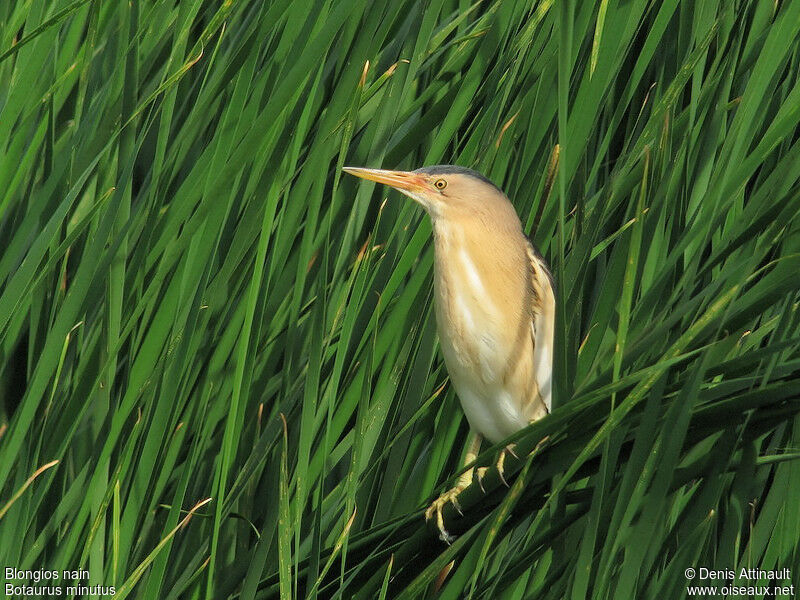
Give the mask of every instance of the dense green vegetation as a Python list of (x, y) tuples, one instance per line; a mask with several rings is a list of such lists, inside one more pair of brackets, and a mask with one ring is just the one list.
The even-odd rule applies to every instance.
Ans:
[[(11, 0), (0, 5), (0, 567), (89, 570), (85, 585), (116, 586), (116, 598), (684, 598), (686, 567), (790, 569), (800, 575), (800, 271), (800, 2), (743, 0), (455, 1), (187, 1)], [(460, 537), (447, 547), (422, 517), (424, 507), (457, 476), (468, 428), (438, 353), (432, 309), (430, 224), (420, 209), (395, 192), (341, 174), (342, 165), (406, 168), (449, 162), (480, 169), (507, 191), (532, 238), (552, 265), (558, 292), (555, 412), (517, 436), (520, 461), (509, 461), (509, 489), (490, 470), (484, 493), (474, 485), (462, 496), (463, 517), (448, 509), (447, 526)], [(497, 448), (484, 448), (478, 464), (490, 465)]]

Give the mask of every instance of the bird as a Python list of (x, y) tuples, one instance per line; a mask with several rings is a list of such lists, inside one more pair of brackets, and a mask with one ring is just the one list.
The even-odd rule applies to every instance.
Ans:
[[(470, 427), (463, 468), (476, 461), (483, 438), (495, 445), (551, 412), (555, 300), (553, 278), (545, 259), (524, 232), (514, 206), (504, 192), (487, 177), (469, 168), (451, 165), (435, 165), (407, 171), (354, 167), (343, 167), (344, 171), (357, 177), (387, 185), (409, 197), (424, 209), (432, 221), (434, 248), (434, 308), (440, 347), (449, 377)], [(449, 501), (461, 513), (457, 498), (475, 479), (474, 466), (461, 474), (453, 487), (439, 496), (425, 512), (426, 521), (435, 516), (441, 539), (449, 543), (453, 538), (445, 528), (442, 511)], [(505, 452), (513, 453), (513, 446), (506, 446), (499, 454), (496, 465), (502, 481)], [(476, 472), (481, 483), (485, 467)]]

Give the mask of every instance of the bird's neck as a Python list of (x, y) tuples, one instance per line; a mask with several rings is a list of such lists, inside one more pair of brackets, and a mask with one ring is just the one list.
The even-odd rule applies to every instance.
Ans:
[(446, 261), (461, 253), (466, 253), (472, 257), (479, 270), (493, 271), (518, 266), (524, 263), (524, 237), (520, 227), (505, 229), (498, 228), (491, 220), (480, 215), (474, 215), (467, 218), (433, 218), (434, 245), (437, 258)]

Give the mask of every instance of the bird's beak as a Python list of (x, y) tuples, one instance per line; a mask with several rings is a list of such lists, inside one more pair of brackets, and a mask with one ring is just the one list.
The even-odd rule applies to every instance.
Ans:
[(402, 192), (406, 193), (413, 194), (425, 191), (427, 187), (427, 183), (424, 177), (419, 174), (411, 172), (349, 167), (343, 167), (344, 171), (352, 175), (369, 180), (388, 185)]

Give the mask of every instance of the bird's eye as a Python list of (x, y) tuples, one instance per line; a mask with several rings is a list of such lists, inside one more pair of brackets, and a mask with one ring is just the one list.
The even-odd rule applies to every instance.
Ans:
[(447, 182), (443, 179), (438, 179), (434, 184), (437, 189), (442, 190), (446, 188), (447, 186)]

